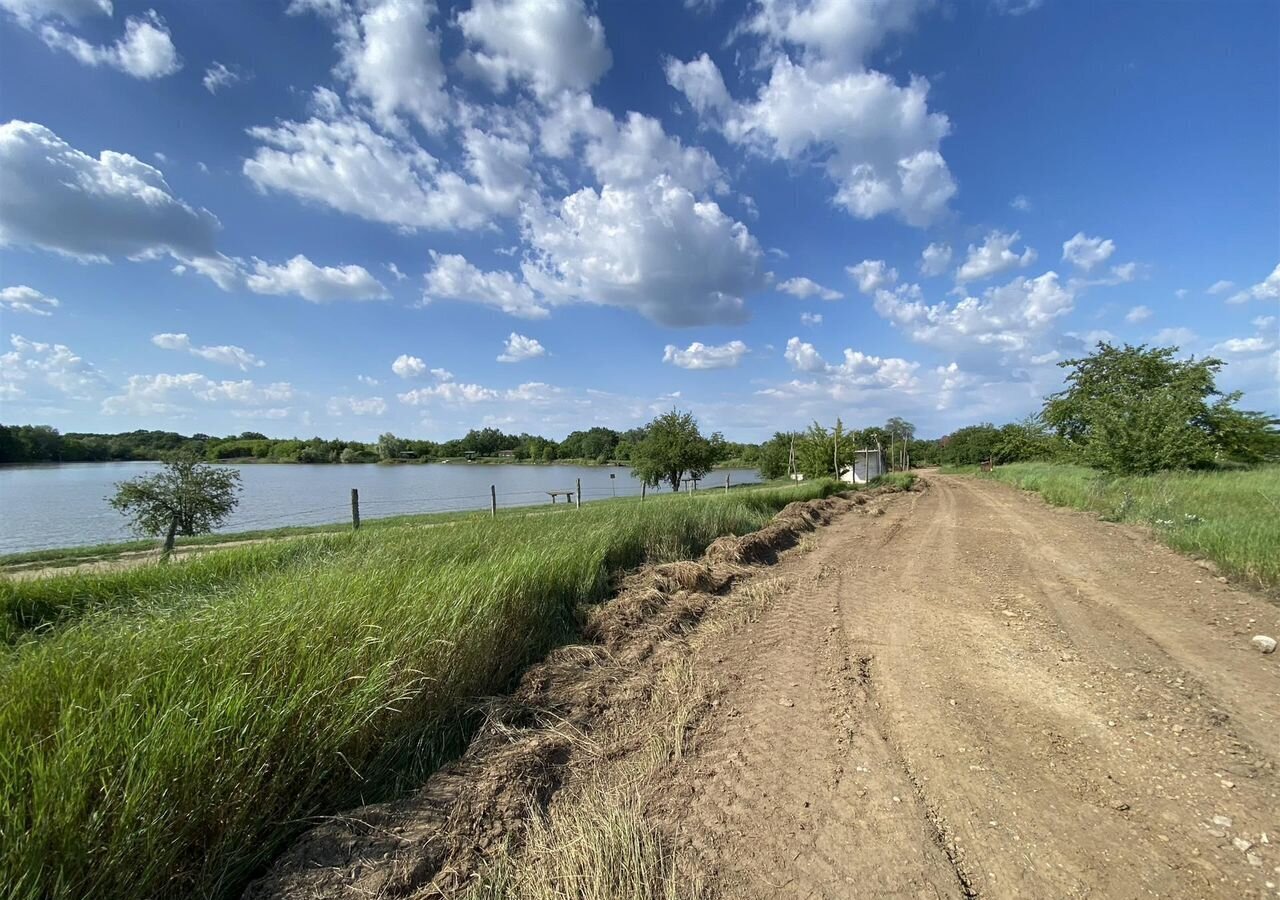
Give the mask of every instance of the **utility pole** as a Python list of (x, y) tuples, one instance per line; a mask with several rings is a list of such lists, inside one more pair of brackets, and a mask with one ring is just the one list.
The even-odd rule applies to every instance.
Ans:
[(839, 480), (840, 476), (838, 458), (838, 447), (840, 435), (840, 423), (838, 417), (833, 433), (833, 467), (836, 479)]

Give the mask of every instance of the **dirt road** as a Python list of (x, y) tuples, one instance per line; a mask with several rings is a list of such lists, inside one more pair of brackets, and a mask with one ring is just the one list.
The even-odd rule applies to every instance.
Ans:
[(777, 568), (798, 586), (774, 600), (756, 623), (732, 635), (697, 667), (722, 690), (715, 712), (703, 722), (682, 762), (663, 774), (651, 811), (698, 860), (719, 896), (738, 898), (813, 897), (1247, 897), (1276, 895), (1280, 870), (1280, 653), (1264, 656), (1249, 646), (1252, 634), (1280, 635), (1280, 608), (1127, 528), (1049, 506), (1009, 487), (976, 479), (933, 476), (929, 491), (894, 497), (882, 518), (846, 515), (818, 533), (816, 550), (791, 556)]

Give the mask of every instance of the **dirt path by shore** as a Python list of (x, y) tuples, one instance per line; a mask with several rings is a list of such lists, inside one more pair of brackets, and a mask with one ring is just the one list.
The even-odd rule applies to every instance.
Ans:
[[(712, 546), (705, 561), (659, 567), (598, 612), (611, 628), (597, 646), (564, 648), (529, 673), (460, 763), (445, 768), (411, 798), (352, 811), (307, 834), (245, 895), (255, 900), (381, 896), (482, 898), (639, 897), (722, 898), (1240, 898), (1280, 896), (1280, 655), (1264, 655), (1249, 645), (1253, 634), (1280, 635), (1280, 607), (1132, 529), (1045, 505), (1038, 497), (982, 479), (929, 475), (926, 490), (806, 504), (817, 513), (742, 539)], [(735, 546), (793, 546), (780, 559), (734, 555)]]
[(796, 588), (777, 597), (754, 626), (735, 635), (696, 665), (725, 692), (680, 765), (665, 772), (653, 806), (679, 846), (692, 847), (716, 894), (726, 897), (1242, 897), (1274, 895), (1280, 876), (1280, 659), (1250, 648), (1252, 634), (1280, 632), (1280, 609), (1258, 596), (1230, 587), (1198, 564), (1155, 544), (1138, 531), (1044, 505), (1038, 498), (980, 479), (934, 476), (928, 492), (900, 497), (880, 520), (846, 515), (819, 533), (817, 550), (785, 561), (777, 571), (796, 577)]

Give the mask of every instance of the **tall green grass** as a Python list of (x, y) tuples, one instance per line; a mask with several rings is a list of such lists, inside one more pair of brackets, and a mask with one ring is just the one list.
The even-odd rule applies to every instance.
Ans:
[(450, 528), (387, 528), (348, 536), (297, 558), (236, 567), (259, 548), (216, 551), (228, 559), (99, 576), (65, 575), (19, 588), (77, 599), (83, 614), (0, 652), (0, 883), (13, 898), (127, 897), (232, 897), (311, 817), (380, 796), (423, 778), (466, 734), (476, 698), (502, 689), (524, 666), (573, 634), (580, 605), (604, 597), (616, 573), (639, 564), (697, 556), (718, 535), (755, 530), (786, 502), (829, 494), (831, 483), (807, 483), (793, 487), (592, 508), (552, 515), (462, 522)]
[(1280, 587), (1280, 465), (1233, 471), (1174, 472), (1148, 476), (1110, 476), (1079, 466), (1045, 463), (1019, 463), (997, 467), (989, 477), (1040, 493), (1049, 503), (1098, 512), (1106, 519), (1149, 525), (1170, 547), (1213, 560), (1222, 569), (1262, 588)]
[(11, 644), (25, 638), (34, 638), (65, 622), (100, 610), (117, 611), (130, 607), (153, 606), (169, 608), (212, 597), (266, 571), (295, 571), (303, 578), (308, 567), (324, 564), (336, 553), (350, 545), (350, 532), (339, 535), (325, 535), (247, 545), (232, 552), (211, 552), (175, 565), (144, 565), (121, 572), (103, 572), (24, 580), (0, 578), (0, 645)]

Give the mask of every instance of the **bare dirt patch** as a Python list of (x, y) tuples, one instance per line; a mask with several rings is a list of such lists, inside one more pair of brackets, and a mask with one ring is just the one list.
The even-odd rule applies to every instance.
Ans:
[[(465, 757), (405, 802), (364, 809), (314, 830), (248, 894), (252, 897), (876, 897), (1275, 897), (1280, 876), (1280, 654), (1264, 655), (1249, 645), (1254, 633), (1280, 634), (1280, 608), (1130, 528), (1058, 508), (1001, 484), (934, 475), (927, 491), (789, 508), (757, 535), (717, 541), (701, 561), (642, 572), (590, 622), (594, 645), (563, 649), (529, 672), (514, 697), (492, 704), (489, 725)], [(555, 865), (594, 839), (579, 825), (617, 813), (631, 830), (605, 823), (648, 862), (632, 880), (591, 878), (632, 864), (602, 855), (587, 873)]]

